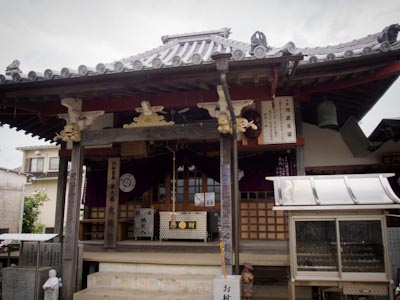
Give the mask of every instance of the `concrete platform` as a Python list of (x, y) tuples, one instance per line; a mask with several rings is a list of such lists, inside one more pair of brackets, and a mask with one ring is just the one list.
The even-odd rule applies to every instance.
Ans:
[(75, 294), (74, 295), (73, 300), (111, 300), (109, 299), (118, 300), (183, 300), (212, 300), (213, 296), (211, 292), (202, 294), (192, 294), (172, 292), (160, 292), (148, 291), (145, 293), (142, 291), (120, 290), (116, 289), (87, 289)]

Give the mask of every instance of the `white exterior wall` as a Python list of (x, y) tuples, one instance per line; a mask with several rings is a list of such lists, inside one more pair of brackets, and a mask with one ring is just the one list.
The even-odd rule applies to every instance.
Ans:
[(304, 147), (304, 153), (305, 167), (339, 166), (350, 165), (379, 164), (380, 154), (383, 151), (377, 151), (370, 154), (366, 157), (360, 158), (355, 158), (343, 140), (339, 132), (328, 129), (320, 129), (318, 126), (307, 123), (303, 123)]
[[(30, 172), (29, 167), (30, 167), (29, 163), (31, 158), (39, 158), (43, 157), (44, 159), (44, 172), (57, 172), (58, 170), (59, 169), (54, 170), (50, 170), (49, 167), (49, 162), (51, 157), (58, 157), (59, 146), (44, 146), (42, 147), (33, 148), (35, 147), (20, 148), (23, 150), (23, 156), (22, 169), (26, 172)], [(28, 150), (25, 149), (30, 149)]]
[[(37, 223), (45, 225), (45, 227), (54, 227), (55, 223), (55, 215), (57, 192), (57, 178), (49, 178), (47, 179), (42, 179), (34, 180), (26, 185), (25, 195), (29, 196), (36, 191), (45, 192), (49, 199), (39, 208), (40, 212)], [(50, 170), (50, 158), (58, 156), (59, 146), (39, 146), (37, 147), (24, 147), (20, 149), (23, 151), (23, 156), (22, 169), (29, 173), (30, 173), (30, 158), (44, 158), (43, 173), (52, 172), (58, 172), (58, 168)]]
[[(25, 191), (25, 195), (29, 196), (36, 191), (44, 192), (48, 196), (49, 200), (43, 203), (39, 210), (40, 212), (37, 223), (45, 225), (45, 227), (55, 227), (55, 218), (57, 195), (57, 191), (58, 177), (52, 177), (50, 178), (36, 178), (26, 185)], [(58, 168), (55, 170), (50, 170), (49, 167), (50, 158), (54, 157), (58, 157), (59, 151), (59, 146), (40, 146), (36, 147), (23, 147), (19, 149), (23, 151), (23, 170), (29, 171), (29, 163), (31, 158), (37, 158), (44, 157), (44, 173), (51, 172), (58, 172)], [(66, 200), (68, 196), (69, 186), (69, 181), (67, 178), (66, 189)], [(65, 201), (65, 207), (64, 216), (66, 216), (67, 206), (67, 201)], [(85, 168), (84, 166), (83, 178), (82, 182), (85, 183)], [(67, 221), (64, 218), (64, 225)], [(82, 186), (82, 195), (83, 193), (83, 184)]]
[(24, 188), (26, 181), (26, 175), (2, 169), (0, 169), (0, 228), (9, 228), (10, 233), (17, 233), (21, 232), (20, 224), (22, 224), (23, 198), (24, 198)]
[(45, 225), (45, 227), (54, 227), (55, 223), (55, 212), (56, 208), (57, 188), (57, 179), (51, 179), (49, 180), (38, 180), (26, 185), (25, 191), (25, 195), (29, 196), (36, 191), (44, 192), (48, 196), (49, 200), (45, 202), (40, 208), (40, 213), (38, 219), (38, 223)]

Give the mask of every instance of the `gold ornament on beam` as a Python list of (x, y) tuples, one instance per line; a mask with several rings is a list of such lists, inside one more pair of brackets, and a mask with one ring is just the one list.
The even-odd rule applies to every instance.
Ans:
[[(231, 134), (233, 130), (230, 120), (229, 116), (225, 113), (220, 113), (218, 116), (218, 131), (222, 134)], [(236, 119), (237, 127), (237, 133), (242, 133), (246, 132), (247, 129), (250, 128), (253, 130), (257, 130), (257, 126), (254, 123), (254, 121), (250, 121), (250, 122), (246, 119), (241, 117), (237, 117)]]
[(172, 121), (168, 121), (170, 122), (165, 121), (165, 117), (157, 114), (157, 113), (163, 110), (164, 106), (151, 106), (149, 101), (141, 101), (141, 108), (134, 109), (141, 114), (137, 117), (134, 117), (132, 123), (123, 125), (123, 128), (135, 128), (140, 127), (161, 126), (170, 126), (176, 124)]
[(60, 134), (56, 133), (56, 136), (52, 139), (55, 141), (61, 140), (65, 142), (80, 142), (81, 140), (81, 132), (78, 125), (76, 124), (68, 124), (64, 126), (64, 130), (61, 131)]

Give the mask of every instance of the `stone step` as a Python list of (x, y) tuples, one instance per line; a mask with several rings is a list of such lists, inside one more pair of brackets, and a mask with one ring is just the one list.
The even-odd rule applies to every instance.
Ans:
[(107, 262), (103, 262), (99, 264), (99, 272), (117, 272), (130, 273), (153, 274), (161, 274), (202, 275), (211, 275), (216, 276), (221, 274), (221, 266), (203, 265), (184, 265), (168, 264), (170, 265), (162, 264), (124, 263)]
[(156, 291), (184, 293), (211, 293), (213, 289), (213, 279), (216, 277), (212, 275), (202, 275), (160, 274), (140, 274), (116, 272), (98, 272), (88, 276), (88, 288), (91, 289), (96, 288), (132, 290), (139, 291)]
[(168, 292), (162, 291), (150, 291), (128, 290), (117, 289), (101, 288), (89, 288), (74, 294), (73, 300), (103, 300), (107, 299), (120, 300), (212, 300), (213, 298), (212, 291), (208, 292), (196, 293), (173, 292), (173, 291)]

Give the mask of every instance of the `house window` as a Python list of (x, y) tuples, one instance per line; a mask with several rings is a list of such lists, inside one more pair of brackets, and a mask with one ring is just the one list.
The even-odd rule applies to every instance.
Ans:
[(30, 172), (43, 172), (44, 170), (44, 158), (42, 157), (40, 158), (31, 158), (30, 163)]
[(58, 170), (59, 166), (59, 157), (51, 157), (49, 160), (49, 170)]

